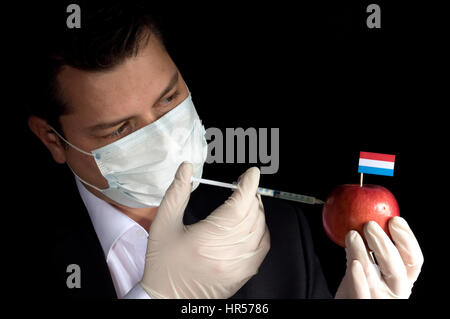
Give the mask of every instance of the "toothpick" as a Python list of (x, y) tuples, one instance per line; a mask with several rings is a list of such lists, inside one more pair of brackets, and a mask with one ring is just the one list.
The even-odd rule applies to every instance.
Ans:
[(360, 173), (360, 187), (364, 186), (363, 185), (363, 173)]

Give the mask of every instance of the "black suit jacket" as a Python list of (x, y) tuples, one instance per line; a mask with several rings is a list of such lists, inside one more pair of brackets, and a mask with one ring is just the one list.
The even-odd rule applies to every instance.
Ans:
[[(117, 298), (104, 254), (86, 209), (77, 189), (73, 176), (65, 174), (57, 178), (58, 186), (45, 193), (37, 192), (30, 203), (35, 211), (39, 211), (40, 218), (34, 220), (33, 247), (25, 257), (29, 264), (30, 260), (37, 260), (28, 269), (32, 270), (32, 285), (39, 285), (40, 293), (37, 297), (52, 298)], [(258, 271), (232, 298), (327, 298), (331, 297), (318, 260), (315, 254), (311, 236), (307, 221), (298, 207), (282, 200), (263, 197), (266, 219), (271, 237), (271, 248)], [(230, 190), (205, 185), (201, 185), (192, 194), (184, 218), (185, 224), (191, 224), (204, 218), (217, 207), (231, 194)], [(69, 275), (66, 268), (71, 264), (78, 264), (81, 270), (81, 288), (68, 288), (66, 282)], [(30, 282), (26, 275), (24, 280)]]

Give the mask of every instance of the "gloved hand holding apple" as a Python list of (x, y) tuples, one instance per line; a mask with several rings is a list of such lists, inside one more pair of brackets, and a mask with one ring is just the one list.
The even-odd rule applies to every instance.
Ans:
[[(417, 240), (405, 219), (400, 217), (399, 206), (393, 194), (387, 188), (377, 185), (363, 185), (361, 176), (361, 183), (340, 185), (331, 192), (324, 204), (322, 212), (322, 219), (325, 232), (332, 241), (346, 249), (347, 270), (336, 292), (336, 298), (409, 298), (411, 290), (420, 273), (424, 258)], [(360, 152), (360, 163), (376, 166), (389, 165), (380, 161), (393, 156), (382, 154)], [(374, 253), (377, 265), (370, 255), (369, 251)], [(373, 167), (364, 167), (374, 174)], [(372, 157), (369, 160), (362, 157)], [(393, 161), (391, 166), (393, 175)]]
[[(399, 216), (399, 207), (395, 198), (390, 191), (379, 185), (363, 185), (348, 184), (339, 186), (331, 192), (323, 207), (323, 225), (328, 236), (336, 243), (346, 248), (347, 266), (347, 271), (337, 290), (335, 298), (381, 298), (385, 299), (398, 298), (409, 298), (411, 290), (420, 273), (424, 258), (419, 245), (407, 222)], [(378, 265), (374, 264), (369, 255), (369, 250), (374, 253)]]

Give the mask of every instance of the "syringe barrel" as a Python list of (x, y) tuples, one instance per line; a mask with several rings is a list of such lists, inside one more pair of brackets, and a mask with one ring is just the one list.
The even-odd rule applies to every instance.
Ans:
[(313, 204), (315, 203), (315, 201), (314, 197), (306, 196), (304, 195), (279, 191), (281, 192), (275, 192), (275, 196), (273, 197), (276, 197), (284, 199), (291, 200), (304, 203)]
[(260, 187), (258, 189), (258, 193), (262, 195), (267, 196), (275, 197), (275, 192), (274, 190)]

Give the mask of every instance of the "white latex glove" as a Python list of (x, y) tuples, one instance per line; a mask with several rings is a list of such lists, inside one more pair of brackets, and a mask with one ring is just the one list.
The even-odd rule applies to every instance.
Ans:
[(150, 228), (144, 273), (141, 285), (151, 298), (227, 298), (232, 296), (255, 274), (270, 248), (270, 236), (265, 220), (263, 205), (257, 191), (260, 173), (255, 167), (249, 169), (238, 179), (238, 187), (229, 198), (206, 218), (193, 225), (183, 225), (184, 211), (190, 198), (191, 188), (192, 164), (182, 163), (178, 169), (175, 179), (165, 195)]
[(418, 277), (424, 260), (420, 247), (414, 235), (406, 221), (400, 217), (393, 217), (389, 222), (389, 229), (393, 242), (376, 222), (371, 221), (364, 225), (364, 235), (370, 250), (374, 252), (379, 268), (373, 263), (362, 239), (357, 231), (350, 231), (346, 236), (347, 271), (336, 293), (336, 298), (380, 298), (384, 299), (399, 298), (409, 298), (414, 283)]

